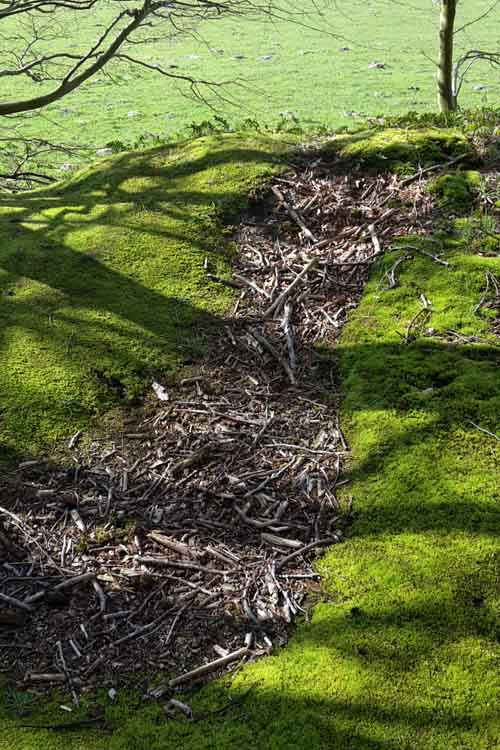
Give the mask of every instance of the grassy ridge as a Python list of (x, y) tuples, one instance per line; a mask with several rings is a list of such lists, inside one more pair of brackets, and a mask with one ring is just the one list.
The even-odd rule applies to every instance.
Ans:
[(91, 418), (116, 405), (133, 402), (155, 375), (171, 373), (203, 346), (200, 323), (209, 328), (213, 316), (224, 309), (229, 297), (222, 287), (207, 286), (204, 262), (207, 257), (213, 272), (224, 275), (229, 270), (230, 248), (222, 229), (222, 220), (239, 213), (251, 187), (277, 167), (279, 145), (263, 138), (208, 138), (140, 154), (125, 154), (109, 159), (55, 187), (4, 199), (0, 208), (0, 411), (0, 459), (30, 452), (61, 439), (86, 426)]

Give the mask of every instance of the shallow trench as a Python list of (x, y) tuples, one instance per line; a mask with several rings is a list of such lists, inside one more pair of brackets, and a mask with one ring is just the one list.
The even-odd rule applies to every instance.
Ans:
[[(335, 347), (342, 326), (359, 300), (370, 266), (389, 246), (393, 236), (429, 232), (434, 207), (420, 180), (400, 180), (389, 174), (345, 172), (317, 154), (304, 154), (290, 173), (277, 179), (256, 197), (234, 236), (238, 247), (232, 280), (216, 278), (207, 267), (208, 282), (235, 287), (234, 304), (216, 333), (211, 332), (208, 356), (177, 383), (155, 382), (151, 399), (122, 434), (94, 440), (84, 452), (76, 438), (70, 447), (75, 468), (61, 469), (30, 461), (20, 465), (6, 523), (13, 541), (0, 572), (0, 589), (6, 599), (0, 603), (0, 651), (7, 673), (17, 687), (57, 687), (74, 694), (129, 685), (131, 673), (140, 675), (142, 693), (159, 697), (191, 682), (185, 672), (209, 664), (202, 680), (267, 653), (286, 642), (293, 619), (307, 615), (309, 593), (322, 591), (313, 563), (322, 548), (341, 542), (352, 513), (342, 471), (349, 450), (337, 418), (341, 386), (336, 372)], [(168, 676), (158, 685), (158, 671)]]

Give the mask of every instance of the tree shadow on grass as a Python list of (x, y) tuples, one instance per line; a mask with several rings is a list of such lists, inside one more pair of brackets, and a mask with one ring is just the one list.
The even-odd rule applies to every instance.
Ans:
[(145, 154), (127, 154), (103, 163), (59, 186), (3, 200), (1, 213), (0, 288), (0, 344), (4, 366), (0, 370), (1, 429), (6, 450), (18, 450), (24, 445), (28, 453), (71, 433), (107, 406), (140, 396), (148, 379), (175, 371), (182, 361), (201, 354), (205, 332), (215, 325), (228, 297), (223, 291), (207, 288), (204, 265), (207, 257), (213, 272), (225, 273), (230, 255), (224, 236), (222, 219), (241, 210), (252, 182), (271, 168), (277, 159), (263, 150), (223, 140), (208, 144), (201, 141), (178, 149), (161, 148)]

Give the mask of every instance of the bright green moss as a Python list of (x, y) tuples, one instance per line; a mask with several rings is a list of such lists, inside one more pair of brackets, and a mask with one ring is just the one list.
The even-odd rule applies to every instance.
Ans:
[(425, 166), (461, 155), (472, 157), (472, 151), (466, 138), (458, 129), (432, 128), (413, 129), (395, 128), (388, 128), (361, 132), (353, 136), (342, 136), (333, 142), (332, 146), (342, 158), (355, 161), (365, 166), (384, 168), (400, 171), (410, 167)]
[(231, 251), (222, 224), (240, 212), (250, 189), (276, 169), (283, 146), (268, 139), (231, 137), (206, 138), (141, 154), (128, 153), (104, 161), (51, 188), (2, 200), (0, 211), (0, 449), (4, 458), (36, 451), (87, 426), (91, 418), (118, 403), (129, 403), (140, 395), (154, 374), (168, 375), (202, 349), (201, 322), (206, 332), (229, 301), (227, 291), (206, 282), (205, 257), (215, 275), (228, 274)]

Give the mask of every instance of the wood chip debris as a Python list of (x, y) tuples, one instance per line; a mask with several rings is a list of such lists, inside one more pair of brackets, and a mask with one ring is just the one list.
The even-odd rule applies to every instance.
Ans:
[[(9, 481), (8, 507), (0, 507), (0, 652), (4, 666), (19, 685), (58, 685), (73, 696), (96, 687), (115, 690), (129, 682), (131, 673), (168, 675), (167, 693), (201, 678), (211, 678), (244, 659), (252, 659), (286, 642), (293, 619), (302, 612), (305, 595), (319, 584), (312, 563), (324, 547), (341, 542), (351, 514), (350, 503), (339, 498), (348, 446), (338, 423), (339, 382), (334, 357), (326, 357), (316, 345), (335, 346), (342, 326), (358, 303), (371, 264), (388, 249), (394, 235), (427, 235), (432, 229), (432, 203), (421, 178), (405, 186), (391, 174), (346, 173), (321, 158), (304, 153), (287, 179), (280, 177), (245, 216), (235, 236), (239, 249), (235, 264), (236, 303), (211, 341), (209, 356), (184, 380), (164, 386), (154, 379), (152, 395), (141, 412), (132, 417), (123, 432), (84, 445), (79, 432), (70, 439), (68, 467), (47, 466), (41, 461), (23, 461)], [(220, 280), (206, 261), (207, 282), (219, 284)], [(398, 197), (400, 208), (386, 208), (389, 197)]]

